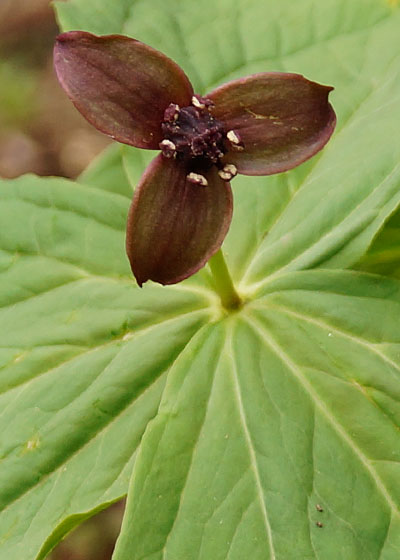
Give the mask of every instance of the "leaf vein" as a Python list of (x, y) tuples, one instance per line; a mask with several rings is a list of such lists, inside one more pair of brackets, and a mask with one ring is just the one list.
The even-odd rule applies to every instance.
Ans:
[(269, 551), (271, 560), (275, 560), (276, 558), (273, 542), (272, 534), (272, 530), (268, 516), (265, 503), (265, 499), (258, 467), (256, 455), (247, 423), (246, 415), (243, 403), (240, 384), (235, 362), (234, 359), (234, 349), (233, 345), (232, 332), (230, 332), (227, 341), (229, 345), (229, 349), (227, 353), (231, 363), (232, 380), (239, 413), (244, 435), (249, 454), (250, 463), (256, 485), (257, 495), (268, 539)]
[(372, 478), (378, 490), (381, 494), (394, 514), (400, 517), (400, 511), (392, 496), (379, 476), (368, 458), (356, 444), (354, 440), (347, 434), (345, 430), (332, 413), (321, 400), (298, 366), (292, 361), (279, 344), (257, 319), (247, 316), (247, 320), (249, 324), (262, 341), (270, 347), (288, 369), (293, 374), (303, 387), (310, 397), (314, 404), (325, 417), (335, 431), (354, 453)]

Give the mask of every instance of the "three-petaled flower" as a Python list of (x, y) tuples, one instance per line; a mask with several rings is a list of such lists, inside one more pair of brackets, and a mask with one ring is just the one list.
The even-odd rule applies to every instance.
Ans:
[(146, 149), (161, 149), (161, 153), (150, 163), (134, 193), (127, 224), (127, 251), (132, 270), (140, 286), (149, 279), (164, 284), (176, 283), (197, 272), (220, 247), (229, 229), (232, 213), (232, 193), (229, 181), (238, 173), (246, 175), (267, 175), (286, 171), (300, 164), (318, 152), (327, 142), (335, 127), (335, 114), (327, 98), (332, 88), (312, 82), (297, 74), (287, 73), (262, 73), (235, 80), (219, 87), (203, 97), (195, 95), (190, 81), (178, 65), (160, 52), (136, 40), (118, 35), (99, 37), (85, 32), (73, 31), (58, 36), (55, 48), (55, 66), (59, 81), (77, 108), (90, 123), (119, 142)]

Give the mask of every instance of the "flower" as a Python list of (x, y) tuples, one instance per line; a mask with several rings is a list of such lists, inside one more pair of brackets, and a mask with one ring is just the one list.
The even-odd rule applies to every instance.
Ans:
[(327, 98), (332, 88), (312, 82), (300, 75), (289, 73), (262, 73), (235, 80), (219, 87), (203, 97), (195, 94), (188, 78), (178, 65), (160, 52), (141, 42), (121, 35), (96, 36), (86, 32), (72, 31), (57, 36), (54, 55), (56, 72), (61, 84), (76, 107), (91, 124), (117, 141), (140, 148), (161, 150), (145, 171), (135, 191), (128, 218), (126, 247), (133, 273), (140, 286), (149, 279), (164, 284), (177, 283), (198, 271), (220, 247), (228, 231), (232, 215), (232, 195), (230, 180), (238, 173), (249, 175), (267, 175), (286, 171), (300, 164), (318, 152), (330, 138), (335, 126), (335, 114)]

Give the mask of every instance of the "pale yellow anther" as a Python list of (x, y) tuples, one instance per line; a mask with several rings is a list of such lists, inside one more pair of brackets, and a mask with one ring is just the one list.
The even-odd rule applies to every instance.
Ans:
[(176, 145), (171, 141), (167, 139), (165, 139), (160, 143), (160, 147), (162, 148), (166, 148), (172, 151), (175, 151), (176, 149)]
[(240, 140), (238, 136), (234, 131), (235, 130), (229, 130), (226, 135), (228, 140), (233, 144), (237, 144), (236, 145), (240, 144)]
[(204, 187), (208, 185), (208, 183), (207, 179), (203, 175), (195, 173), (196, 172), (192, 172), (187, 175), (187, 180), (192, 183)]
[(195, 96), (193, 96), (191, 101), (193, 106), (200, 109), (204, 109), (205, 108), (205, 104), (201, 103), (197, 97)]
[(238, 151), (243, 151), (244, 147), (241, 139), (239, 135), (233, 130), (229, 130), (226, 135), (227, 138), (230, 143), (233, 150)]
[(218, 171), (218, 174), (222, 180), (226, 181), (230, 181), (231, 179), (237, 175), (237, 169), (235, 165), (233, 164), (226, 164), (222, 169)]
[(237, 174), (237, 169), (235, 165), (233, 164), (226, 164), (223, 169), (224, 171), (232, 174), (232, 176), (238, 175)]

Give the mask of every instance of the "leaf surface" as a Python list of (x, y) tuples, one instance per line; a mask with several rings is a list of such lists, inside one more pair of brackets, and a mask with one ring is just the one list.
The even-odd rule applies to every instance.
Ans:
[(9, 559), (35, 558), (45, 540), (57, 529), (56, 537), (49, 539), (42, 552), (47, 551), (75, 524), (96, 509), (114, 501), (125, 493), (137, 447), (148, 420), (156, 413), (167, 370), (198, 328), (207, 319), (206, 300), (202, 294), (175, 287), (165, 299), (162, 288), (154, 286), (140, 290), (134, 284), (124, 252), (124, 228), (129, 201), (124, 197), (59, 179), (24, 177), (19, 180), (1, 183), (0, 282), (0, 414), (2, 426), (0, 476), (0, 529), (2, 554)]
[(109, 147), (104, 150), (98, 157), (94, 159), (78, 178), (78, 182), (91, 186), (104, 189), (125, 196), (130, 200), (132, 196), (132, 182), (129, 181), (123, 163), (123, 146), (117, 143), (112, 143)]
[(126, 33), (165, 52), (181, 65), (201, 94), (226, 81), (259, 71), (291, 71), (336, 88), (331, 100), (338, 115), (338, 131), (321, 154), (291, 172), (266, 178), (237, 177), (234, 182), (234, 219), (223, 248), (235, 281), (250, 300), (240, 312), (228, 316), (219, 309), (207, 268), (176, 287), (134, 286), (124, 249), (125, 225), (131, 191), (154, 153), (125, 148), (112, 148), (80, 177), (80, 184), (58, 179), (25, 178), (0, 183), (0, 419), (0, 556), (12, 560), (41, 559), (77, 523), (125, 494), (133, 467), (127, 512), (114, 558), (164, 560), (269, 558), (279, 560), (397, 560), (400, 554), (399, 487), (399, 282), (365, 274), (331, 270), (353, 266), (380, 241), (376, 235), (399, 206), (400, 141), (398, 136), (400, 60), (398, 41), (400, 11), (384, 0), (236, 1), (76, 0), (56, 4), (63, 30), (82, 29), (96, 33)]
[(387, 221), (382, 229), (374, 239), (367, 252), (354, 267), (361, 270), (400, 278), (400, 212), (396, 211), (394, 215)]
[[(400, 550), (399, 523), (400, 506), (399, 365), (400, 333), (397, 326), (400, 307), (400, 283), (357, 273), (316, 271), (287, 274), (269, 285), (258, 301), (248, 305), (240, 315), (205, 329), (190, 341), (171, 370), (158, 414), (146, 431), (134, 470), (123, 527), (114, 558), (118, 560), (146, 558), (159, 559), (255, 558), (260, 559), (394, 559)], [(385, 322), (370, 321), (370, 316), (385, 316)]]

